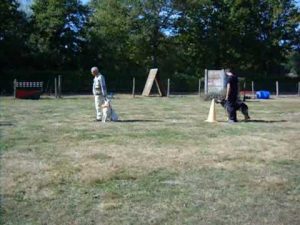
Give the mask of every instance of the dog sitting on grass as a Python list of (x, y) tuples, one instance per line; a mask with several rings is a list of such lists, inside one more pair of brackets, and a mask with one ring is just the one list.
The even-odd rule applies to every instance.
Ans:
[(101, 105), (102, 111), (102, 122), (104, 123), (108, 121), (116, 121), (118, 120), (118, 116), (117, 115), (113, 109), (111, 105), (111, 101), (109, 99), (105, 99), (103, 104)]
[[(245, 120), (250, 120), (250, 118), (248, 110), (248, 106), (243, 102), (239, 100), (238, 102), (237, 100), (236, 106), (236, 110), (240, 111), (244, 116)], [(220, 100), (217, 100), (215, 101), (216, 103), (221, 104), (221, 105), (227, 112), (226, 107), (226, 100), (224, 99)]]

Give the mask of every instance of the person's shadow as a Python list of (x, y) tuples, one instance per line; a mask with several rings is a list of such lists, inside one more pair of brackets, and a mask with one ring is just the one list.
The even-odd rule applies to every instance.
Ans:
[(11, 122), (9, 122), (1, 121), (0, 124), (0, 126), (13, 126), (15, 125)]
[(249, 119), (251, 120), (244, 120), (240, 122), (251, 123), (251, 122), (258, 123), (276, 123), (287, 122), (287, 120), (253, 120)]
[(130, 123), (143, 122), (163, 122), (160, 120), (154, 120), (148, 119), (150, 120), (142, 119), (130, 119), (132, 120), (128, 119), (130, 120), (118, 120), (114, 122), (126, 123)]

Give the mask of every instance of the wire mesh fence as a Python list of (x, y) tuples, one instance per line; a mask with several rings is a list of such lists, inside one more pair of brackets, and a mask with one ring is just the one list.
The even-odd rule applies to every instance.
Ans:
[[(83, 71), (47, 71), (27, 73), (18, 72), (14, 71), (9, 74), (0, 77), (0, 91), (1, 95), (12, 95), (14, 90), (13, 82), (15, 78), (20, 82), (24, 81), (29, 82), (44, 82), (43, 93), (50, 95), (55, 94), (55, 80), (60, 74), (61, 78), (61, 84), (62, 94), (91, 94), (92, 88), (93, 78), (89, 72)], [(267, 90), (273, 95), (279, 94), (300, 95), (300, 77), (293, 78), (281, 77), (277, 77), (260, 78), (256, 75), (255, 79), (248, 77), (240, 80), (240, 90), (244, 90), (248, 92), (252, 91)], [(120, 74), (116, 75), (104, 74), (106, 79), (107, 86), (110, 93), (123, 93), (132, 94), (134, 88), (134, 94), (139, 95), (142, 93), (147, 79), (147, 74), (129, 76), (126, 74)], [(203, 77), (188, 76), (180, 77), (167, 77), (161, 76), (161, 82), (164, 88), (169, 91), (169, 95), (184, 94), (195, 94), (204, 93), (204, 81)], [(151, 94), (157, 94), (157, 89), (155, 85), (152, 86)]]

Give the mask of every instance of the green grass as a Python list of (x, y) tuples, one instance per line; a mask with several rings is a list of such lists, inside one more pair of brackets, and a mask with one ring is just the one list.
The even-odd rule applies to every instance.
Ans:
[(1, 171), (0, 175), (1, 199), (0, 224), (10, 225), (15, 224), (54, 224), (191, 224), (263, 224), (288, 225), (299, 224), (300, 198), (300, 152), (300, 98), (278, 98), (265, 101), (249, 101), (250, 115), (254, 121), (244, 122), (238, 113), (241, 122), (233, 125), (227, 124), (224, 110), (217, 104), (216, 109), (218, 123), (205, 123), (211, 102), (205, 102), (195, 96), (163, 98), (153, 97), (147, 98), (117, 95), (112, 103), (122, 121), (104, 124), (96, 121), (92, 96), (68, 97), (57, 100), (50, 98), (44, 98), (40, 100), (15, 100), (9, 97), (0, 97), (1, 161)]

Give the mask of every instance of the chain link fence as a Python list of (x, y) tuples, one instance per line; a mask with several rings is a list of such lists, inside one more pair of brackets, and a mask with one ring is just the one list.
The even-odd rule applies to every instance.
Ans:
[[(43, 82), (44, 84), (43, 90), (44, 94), (53, 95), (55, 91), (55, 79), (60, 75), (62, 78), (62, 94), (91, 94), (93, 78), (89, 71), (37, 71), (31, 72), (11, 71), (7, 71), (0, 76), (0, 91), (1, 95), (13, 95), (13, 85), (14, 79), (20, 81)], [(254, 91), (265, 90), (269, 91), (273, 95), (277, 94), (282, 95), (299, 95), (300, 87), (300, 77), (293, 78), (285, 77), (275, 77), (273, 76), (261, 78), (258, 76), (240, 78), (240, 89), (248, 92), (254, 90)], [(202, 77), (198, 77), (186, 75), (175, 75), (168, 77), (161, 75), (160, 78), (162, 84), (165, 90), (169, 90), (169, 95), (184, 94), (199, 94), (199, 92), (204, 93), (204, 80)], [(136, 95), (141, 94), (146, 82), (148, 74), (139, 74), (129, 76), (126, 74), (104, 74), (106, 81), (109, 93), (132, 93), (134, 84), (134, 91)], [(154, 82), (151, 93), (156, 94), (158, 91)]]

